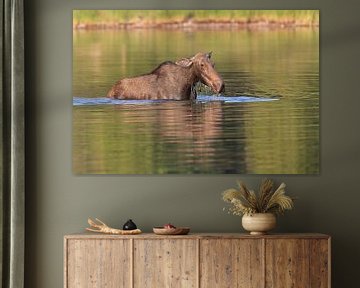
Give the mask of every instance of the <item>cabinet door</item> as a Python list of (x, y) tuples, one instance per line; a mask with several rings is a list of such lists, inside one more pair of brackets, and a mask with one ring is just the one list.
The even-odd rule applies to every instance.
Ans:
[(68, 239), (66, 252), (67, 266), (65, 278), (65, 287), (68, 288), (127, 288), (131, 287), (131, 251), (130, 240), (109, 240), (101, 239), (97, 240), (93, 239)]
[(312, 239), (310, 242), (310, 288), (326, 288), (330, 287), (330, 264), (331, 266), (330, 259), (330, 240), (326, 239)]
[(305, 239), (266, 239), (266, 288), (282, 288), (289, 287), (296, 288), (296, 287), (300, 288), (309, 287), (309, 272), (310, 268), (309, 255), (309, 240)]
[(256, 288), (263, 287), (264, 282), (263, 243), (261, 239), (204, 239), (200, 241), (200, 287), (206, 288), (210, 287), (215, 288), (234, 288), (238, 287), (249, 288)]
[(134, 241), (134, 288), (165, 288), (184, 287), (188, 288), (197, 287), (197, 240), (191, 239), (140, 239)]

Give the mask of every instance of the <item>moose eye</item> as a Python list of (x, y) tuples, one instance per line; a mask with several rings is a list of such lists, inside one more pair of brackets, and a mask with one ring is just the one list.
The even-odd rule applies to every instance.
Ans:
[(206, 65), (203, 63), (200, 64), (201, 68), (202, 68)]

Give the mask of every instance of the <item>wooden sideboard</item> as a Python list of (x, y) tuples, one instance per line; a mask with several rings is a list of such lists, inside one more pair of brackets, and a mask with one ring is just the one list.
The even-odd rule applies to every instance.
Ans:
[(245, 234), (207, 234), (203, 233), (180, 236), (160, 236), (153, 234), (144, 234), (133, 236), (121, 236), (89, 234), (66, 235), (64, 241), (64, 288), (87, 288), (91, 287), (104, 288), (168, 288), (172, 287), (191, 288), (237, 288), (289, 288), (327, 288), (331, 286), (330, 265), (330, 237), (322, 234), (274, 234), (262, 236), (252, 236)]

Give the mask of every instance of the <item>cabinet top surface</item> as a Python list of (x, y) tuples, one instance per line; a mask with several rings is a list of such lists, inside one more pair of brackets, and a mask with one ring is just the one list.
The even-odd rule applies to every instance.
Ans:
[(157, 235), (153, 233), (144, 233), (136, 235), (115, 235), (96, 233), (89, 233), (86, 232), (82, 233), (71, 234), (63, 236), (66, 239), (165, 239), (163, 238), (170, 239), (172, 238), (177, 239), (218, 239), (310, 239), (328, 239), (331, 237), (328, 235), (317, 233), (297, 233), (275, 234), (257, 235), (253, 235), (242, 233), (190, 233), (187, 235)]

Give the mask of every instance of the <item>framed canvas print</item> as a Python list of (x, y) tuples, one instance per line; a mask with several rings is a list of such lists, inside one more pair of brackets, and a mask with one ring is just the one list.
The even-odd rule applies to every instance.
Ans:
[(73, 173), (78, 174), (319, 174), (319, 11), (315, 10), (73, 10)]

